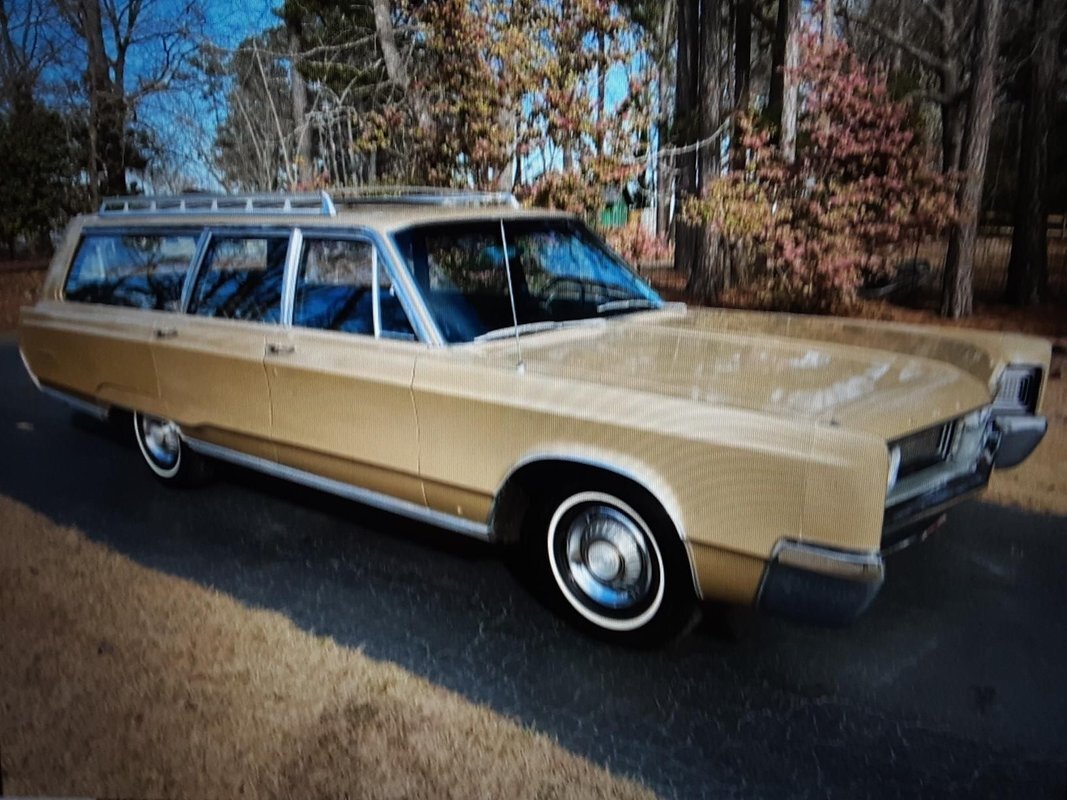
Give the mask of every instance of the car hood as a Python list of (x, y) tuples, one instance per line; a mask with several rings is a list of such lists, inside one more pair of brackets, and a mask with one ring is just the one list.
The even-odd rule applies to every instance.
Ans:
[[(961, 414), (990, 402), (989, 384), (999, 362), (996, 352), (953, 336), (950, 331), (828, 318), (698, 309), (646, 313), (610, 320), (606, 324), (526, 337), (521, 342), (527, 373), (594, 383), (856, 429), (890, 439)], [(506, 359), (505, 349), (497, 349), (497, 358)]]

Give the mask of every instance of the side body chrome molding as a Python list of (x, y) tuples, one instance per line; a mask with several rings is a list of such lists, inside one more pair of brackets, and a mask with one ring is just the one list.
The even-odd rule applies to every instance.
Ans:
[(109, 414), (109, 409), (87, 401), (63, 391), (38, 383), (38, 387), (42, 393), (66, 404), (75, 410), (82, 412), (101, 420), (106, 420)]
[(422, 522), (485, 541), (490, 541), (490, 533), (488, 525), (457, 517), (403, 500), (318, 475), (183, 435), (183, 439), (193, 451), (277, 477)]

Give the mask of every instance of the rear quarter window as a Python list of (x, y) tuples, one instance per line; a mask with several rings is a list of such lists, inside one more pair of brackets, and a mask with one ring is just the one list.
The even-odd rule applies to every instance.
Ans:
[(179, 311), (183, 285), (197, 248), (198, 235), (193, 234), (87, 233), (83, 237), (76, 252), (64, 286), (64, 296), (69, 301), (101, 304), (153, 310)]

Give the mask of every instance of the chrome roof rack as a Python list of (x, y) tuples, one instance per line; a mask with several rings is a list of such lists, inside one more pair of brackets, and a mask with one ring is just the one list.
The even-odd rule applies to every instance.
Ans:
[(141, 195), (106, 198), (98, 211), (102, 215), (234, 214), (300, 214), (334, 217), (337, 206), (350, 207), (365, 205), (484, 206), (518, 207), (519, 203), (512, 193), (416, 186), (381, 186), (334, 189), (330, 192), (302, 193)]
[(338, 188), (330, 191), (331, 199), (340, 206), (377, 205), (424, 205), (447, 206), (496, 206), (519, 207), (519, 202), (511, 192), (499, 191), (493, 192), (463, 189), (417, 186), (374, 185), (370, 186), (347, 188)]
[(275, 193), (218, 195), (214, 194), (197, 194), (111, 197), (104, 200), (98, 212), (102, 215), (169, 214), (302, 214), (333, 217), (337, 214), (330, 195), (324, 192), (314, 193), (286, 194)]

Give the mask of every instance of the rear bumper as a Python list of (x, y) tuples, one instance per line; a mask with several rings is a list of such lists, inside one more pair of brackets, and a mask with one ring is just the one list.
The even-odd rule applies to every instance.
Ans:
[(826, 625), (843, 625), (852, 622), (866, 610), (877, 595), (884, 582), (884, 562), (880, 553), (865, 553), (844, 551), (783, 539), (778, 544), (765, 570), (756, 603), (761, 609), (802, 621)]

